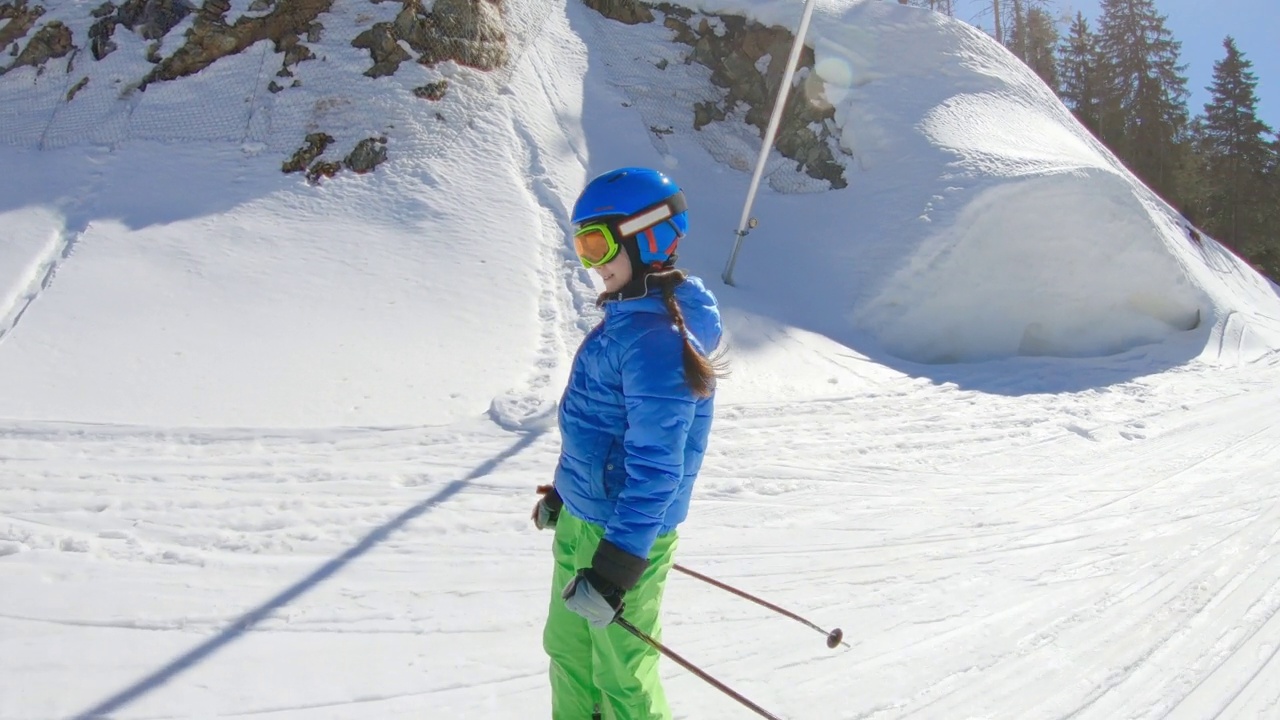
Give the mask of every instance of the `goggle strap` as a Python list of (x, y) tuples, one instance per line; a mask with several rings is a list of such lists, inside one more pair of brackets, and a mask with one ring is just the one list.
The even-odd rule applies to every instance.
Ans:
[[(656, 236), (652, 227), (646, 229), (644, 233), (648, 241), (650, 255), (659, 255)], [(672, 241), (670, 245), (660, 254), (669, 258), (677, 248), (680, 238), (678, 232), (676, 236)], [(661, 264), (661, 261), (653, 263), (656, 265)]]
[(680, 238), (677, 234), (677, 236), (672, 242), (666, 249), (663, 254), (669, 257), (674, 253), (679, 243)]

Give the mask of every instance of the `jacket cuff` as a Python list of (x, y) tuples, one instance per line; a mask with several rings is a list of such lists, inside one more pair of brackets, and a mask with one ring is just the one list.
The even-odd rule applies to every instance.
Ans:
[(601, 540), (592, 559), (592, 568), (600, 577), (626, 591), (633, 588), (649, 565), (649, 561), (626, 552), (607, 540)]

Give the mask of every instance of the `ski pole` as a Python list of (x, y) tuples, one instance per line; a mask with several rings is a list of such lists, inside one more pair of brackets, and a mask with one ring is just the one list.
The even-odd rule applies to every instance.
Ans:
[(715, 586), (795, 620), (821, 633), (826, 636), (828, 648), (834, 649), (841, 644), (850, 647), (848, 643), (843, 642), (843, 631), (838, 627), (828, 631), (795, 613), (778, 606), (725, 583), (692, 570), (679, 564), (674, 564), (674, 569)]
[(679, 655), (643, 631), (636, 627), (623, 617), (619, 616), (614, 620), (617, 624), (630, 633), (711, 685), (761, 716), (770, 720), (782, 720), (778, 716), (774, 715), (748, 699)]

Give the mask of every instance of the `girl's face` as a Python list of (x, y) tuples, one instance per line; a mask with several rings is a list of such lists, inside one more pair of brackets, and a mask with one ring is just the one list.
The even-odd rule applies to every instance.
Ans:
[(626, 248), (622, 247), (614, 258), (607, 263), (593, 268), (603, 280), (606, 293), (618, 292), (632, 280), (633, 272), (630, 259)]

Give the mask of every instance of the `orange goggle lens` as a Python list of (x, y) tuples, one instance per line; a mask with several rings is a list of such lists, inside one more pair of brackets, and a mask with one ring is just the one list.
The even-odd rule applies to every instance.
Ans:
[(574, 239), (575, 250), (582, 263), (583, 267), (590, 268), (597, 267), (613, 260), (618, 254), (619, 246), (607, 225), (601, 224), (593, 224), (584, 227), (575, 232)]

